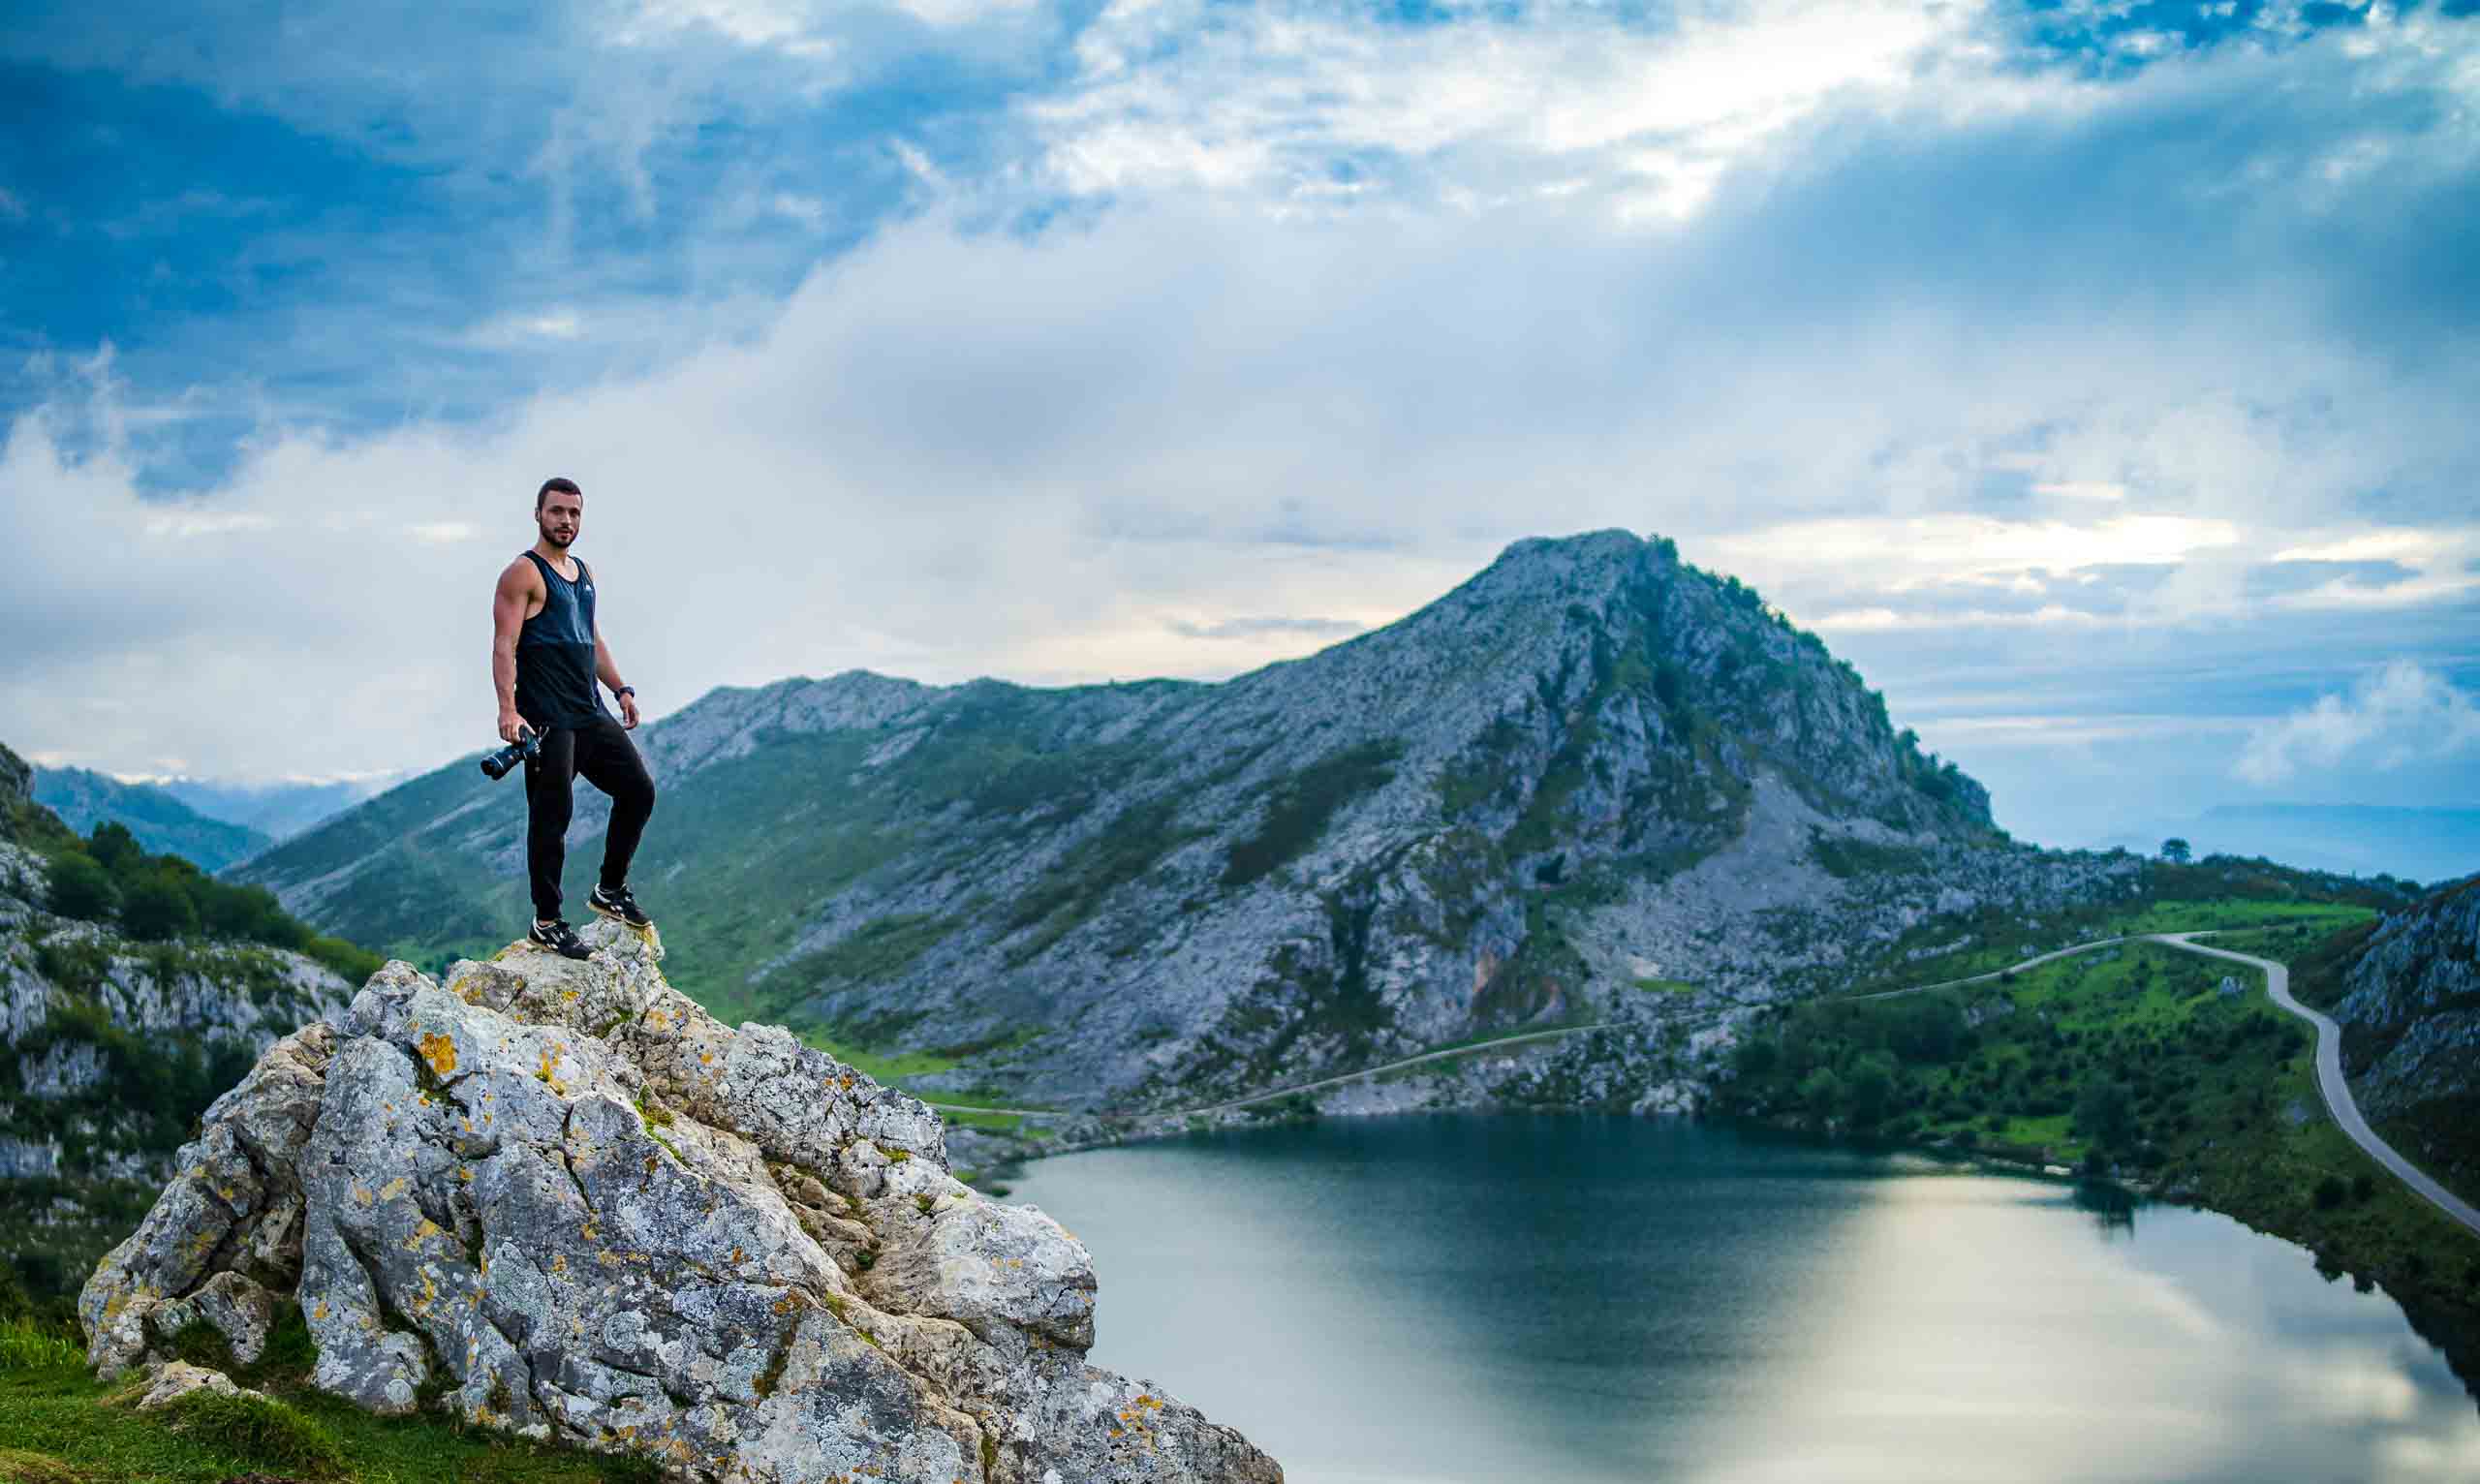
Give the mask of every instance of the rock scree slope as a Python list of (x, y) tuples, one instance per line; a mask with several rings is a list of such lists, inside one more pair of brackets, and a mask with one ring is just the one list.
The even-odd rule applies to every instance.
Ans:
[(1239, 1436), (1153, 1388), (1087, 1364), (1098, 1286), (1085, 1249), (1038, 1209), (994, 1203), (951, 1177), (936, 1114), (768, 1025), (726, 1027), (665, 980), (652, 941), (602, 921), (585, 930), (596, 956), (576, 963), (516, 943), (488, 962), (457, 962), (440, 982), (393, 961), (340, 1013), (283, 1037), (214, 1105), (149, 1215), (98, 1267), (79, 1299), (92, 1363), (105, 1376), (169, 1357), (170, 1340), (197, 1321), (214, 1326), (243, 1365), (260, 1355), (284, 1301), (297, 1303), (319, 1351), (313, 1384), (382, 1413), (431, 1407), (519, 1435), (654, 1458), (688, 1479), (792, 1484), (855, 1479), (1028, 1484), (1280, 1481), (1282, 1469)]

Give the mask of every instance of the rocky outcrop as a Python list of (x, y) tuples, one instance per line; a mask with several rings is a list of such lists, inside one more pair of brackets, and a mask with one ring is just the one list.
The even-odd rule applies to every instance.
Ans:
[(2412, 1113), (2422, 1104), (2467, 1098), (2480, 1092), (2480, 877), (2434, 894), (2415, 907), (2386, 916), (2343, 974), (2343, 995), (2331, 1013), (2343, 1028), (2346, 1066), (2355, 1097), (2369, 1119), (2382, 1121)]
[(688, 1478), (795, 1484), (860, 1477), (926, 1481), (1275, 1481), (1282, 1471), (1242, 1438), (1159, 1391), (1089, 1365), (1097, 1283), (1084, 1249), (1038, 1210), (989, 1201), (951, 1177), (937, 1115), (771, 1026), (725, 1027), (664, 980), (657, 946), (601, 922), (584, 964), (516, 945), (487, 963), (458, 962), (440, 982), (391, 963), (338, 1016), (285, 1036), (211, 1109), (151, 1214), (98, 1268), (79, 1301), (95, 1367), (111, 1375), (159, 1354), (181, 1326), (202, 1318), (242, 1350), (279, 1299), (297, 1303), (319, 1350), (314, 1384), (379, 1412), (441, 1406), (471, 1421), (525, 1436), (655, 1457)]
[(0, 744), (0, 843), (16, 840), (23, 829), (23, 819), (30, 811), (33, 769), (22, 757), (4, 744)]

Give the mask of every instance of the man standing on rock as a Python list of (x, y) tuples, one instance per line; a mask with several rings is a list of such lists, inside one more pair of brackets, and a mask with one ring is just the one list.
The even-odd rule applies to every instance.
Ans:
[[(514, 744), (529, 727), (542, 742), (523, 766), (528, 805), (527, 857), (535, 917), (528, 939), (574, 960), (588, 958), (589, 950), (561, 915), (565, 836), (573, 815), (572, 781), (579, 773), (613, 800), (601, 877), (587, 903), (594, 912), (639, 929), (651, 923), (627, 887), (628, 869), (656, 798), (654, 784), (627, 733), (640, 722), (634, 688), (624, 684), (596, 623), (593, 573), (569, 551), (582, 525), (582, 493), (574, 481), (553, 477), (537, 491), (538, 541), (500, 573), (493, 602), (493, 669), (501, 739)], [(604, 707), (594, 683), (599, 679), (610, 688), (622, 713), (617, 722)]]

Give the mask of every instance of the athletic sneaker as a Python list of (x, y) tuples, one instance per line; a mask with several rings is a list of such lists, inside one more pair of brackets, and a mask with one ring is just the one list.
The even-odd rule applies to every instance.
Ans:
[(571, 959), (584, 960), (590, 957), (590, 950), (564, 919), (536, 920), (528, 935), (530, 942), (551, 949)]
[(615, 889), (597, 885), (590, 894), (588, 904), (591, 911), (634, 928), (642, 929), (651, 926), (651, 919), (636, 901), (627, 885)]

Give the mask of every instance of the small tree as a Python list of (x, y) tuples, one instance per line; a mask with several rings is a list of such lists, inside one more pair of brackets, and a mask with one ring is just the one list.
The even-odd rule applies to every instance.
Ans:
[(2181, 837), (2170, 837), (2163, 842), (2160, 851), (2161, 858), (2172, 863), (2188, 863), (2191, 858), (2191, 848), (2189, 842)]
[(117, 904), (117, 891), (103, 866), (82, 851), (65, 850), (51, 861), (47, 875), (49, 909), (61, 916), (94, 920), (109, 918)]
[(167, 941), (199, 931), (199, 921), (195, 902), (177, 880), (152, 873), (132, 885), (124, 900), (121, 914), (124, 928), (132, 937), (152, 941)]
[(88, 850), (105, 869), (116, 877), (124, 877), (145, 861), (145, 852), (130, 830), (116, 820), (103, 820), (96, 825), (90, 837)]

